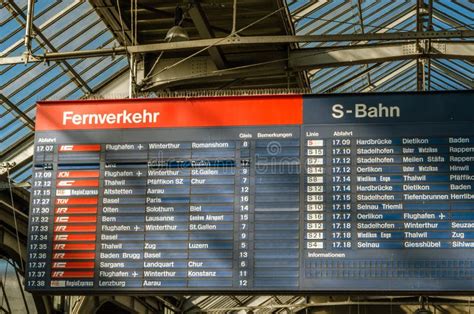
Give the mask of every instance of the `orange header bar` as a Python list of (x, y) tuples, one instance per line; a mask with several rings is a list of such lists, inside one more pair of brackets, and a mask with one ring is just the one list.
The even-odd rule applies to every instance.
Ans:
[(37, 107), (36, 122), (36, 130), (40, 131), (51, 130), (75, 130), (98, 129), (133, 128), (197, 127), (228, 126), (290, 125), (302, 124), (302, 95), (290, 95), (288, 96), (258, 96), (181, 99), (148, 99), (114, 100), (40, 102)]

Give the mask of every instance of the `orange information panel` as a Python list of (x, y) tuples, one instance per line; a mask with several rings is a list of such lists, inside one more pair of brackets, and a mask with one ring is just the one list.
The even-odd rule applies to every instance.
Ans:
[[(158, 100), (154, 99), (112, 100), (88, 101), (80, 103), (66, 102), (51, 102), (38, 104), (36, 120), (36, 131), (57, 130), (75, 130), (136, 128), (208, 127), (266, 125), (283, 125), (302, 124), (302, 96), (276, 96), (274, 97), (231, 97), (187, 99), (168, 99)], [(60, 145), (59, 152), (89, 150), (95, 150), (97, 145)]]

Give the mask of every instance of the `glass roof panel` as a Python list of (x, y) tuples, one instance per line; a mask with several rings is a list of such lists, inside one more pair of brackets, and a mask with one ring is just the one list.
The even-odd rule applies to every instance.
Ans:
[[(76, 82), (73, 76), (80, 76), (92, 90), (107, 81), (117, 73), (122, 72), (128, 65), (125, 57), (121, 56), (116, 58), (106, 57), (87, 59), (68, 60), (69, 69), (64, 61), (45, 63), (35, 63), (8, 65), (0, 65), (0, 92), (2, 97), (6, 97), (6, 101), (0, 100), (0, 111), (2, 122), (0, 149), (0, 156), (17, 145), (33, 133), (23, 119), (19, 119), (17, 113), (12, 110), (12, 105), (25, 113), (30, 117), (34, 118), (36, 101), (44, 99), (77, 99), (82, 97), (87, 90)], [(36, 31), (32, 43), (33, 54), (42, 54), (46, 51), (62, 51), (85, 50), (107, 47), (120, 46), (89, 3), (85, 1), (35, 1), (35, 13), (34, 24), (39, 30), (39, 35)], [(16, 1), (4, 2), (0, 7), (0, 52), (1, 56), (16, 57), (21, 56), (25, 50), (23, 39), (26, 10), (26, 1)], [(12, 174), (16, 181), (28, 179), (30, 172), (29, 168), (22, 167)], [(46, 37), (49, 42), (44, 42), (42, 36)], [(71, 67), (75, 73), (70, 71)]]
[[(36, 101), (43, 99), (76, 99), (81, 97), (89, 90), (96, 88), (128, 67), (125, 56), (69, 60), (64, 62), (18, 64), (1, 66), (0, 92), (7, 100), (0, 100), (0, 113), (4, 127), (0, 136), (6, 139), (0, 146), (0, 154), (13, 147), (32, 132), (24, 120), (18, 119), (18, 115), (11, 110), (15, 106), (34, 119)], [(296, 33), (300, 35), (346, 34), (357, 33), (411, 31), (416, 30), (416, 0), (384, 1), (366, 0), (328, 1), (286, 0), (295, 25)], [(57, 1), (36, 1), (34, 23), (41, 33), (35, 34), (32, 44), (33, 52), (38, 55), (48, 51), (90, 50), (98, 48), (120, 46), (90, 4), (85, 1)], [(314, 92), (396, 91), (416, 88), (416, 64), (410, 60), (385, 62), (379, 65), (374, 64), (323, 68), (307, 71), (315, 74), (310, 77)], [(0, 7), (0, 53), (4, 56), (21, 56), (25, 48), (23, 43), (26, 6), (26, 0), (3, 1)], [(473, 29), (473, 9), (471, 0), (433, 0), (433, 30)], [(472, 88), (473, 63), (461, 60), (436, 59), (431, 70), (431, 89), (459, 89)], [(356, 44), (352, 42), (316, 42), (301, 45), (302, 48), (335, 46)], [(79, 76), (87, 86), (79, 86), (75, 77)], [(47, 38), (50, 43), (44, 43), (41, 35)], [(424, 73), (428, 75), (427, 65)], [(371, 40), (368, 44), (378, 43)]]
[[(387, 1), (359, 0), (318, 2), (299, 0), (287, 0), (288, 7), (295, 23), (295, 28), (298, 35), (350, 34), (359, 33), (377, 33), (411, 31), (416, 31), (416, 0)], [(397, 91), (416, 88), (416, 64), (409, 61), (391, 61), (370, 70), (368, 75), (358, 75), (368, 67), (359, 65), (318, 69), (317, 74), (310, 76), (311, 85), (314, 92), (326, 92)], [(474, 24), (474, 8), (470, 0), (449, 1), (445, 0), (433, 0), (433, 27), (435, 31), (444, 30), (467, 29), (473, 29)], [(472, 82), (473, 64), (462, 60), (435, 60), (449, 65), (450, 73), (442, 72), (442, 82), (439, 76), (439, 70), (430, 73), (435, 75), (436, 86), (441, 89), (460, 89), (473, 88), (459, 80), (459, 75), (468, 81)], [(300, 45), (301, 48), (328, 47), (354, 43), (314, 42)], [(393, 78), (387, 81), (382, 81), (390, 73), (395, 73)], [(373, 85), (368, 89), (369, 77)], [(425, 77), (429, 74), (425, 65)], [(370, 41), (369, 44), (376, 44), (378, 41)], [(377, 84), (378, 79), (383, 83)], [(346, 82), (341, 86), (337, 85)]]
[[(9, 47), (15, 43), (23, 39), (24, 34), (21, 30), (20, 24), (14, 19), (11, 19), (6, 23), (2, 25), (1, 24), (1, 28), (2, 32), (0, 32), (0, 52), (5, 53), (4, 51)], [(7, 10), (6, 9), (2, 9), (2, 12)]]

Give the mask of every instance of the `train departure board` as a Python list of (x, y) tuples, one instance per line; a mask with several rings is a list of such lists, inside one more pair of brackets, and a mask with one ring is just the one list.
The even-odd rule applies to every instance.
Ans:
[(401, 292), (453, 292), (474, 291), (474, 93), (467, 92), (324, 95), (291, 95), (158, 99), (63, 101), (40, 102), (37, 108), (28, 246), (26, 286), (29, 291), (45, 293), (144, 293), (149, 292), (214, 293), (366, 291)]

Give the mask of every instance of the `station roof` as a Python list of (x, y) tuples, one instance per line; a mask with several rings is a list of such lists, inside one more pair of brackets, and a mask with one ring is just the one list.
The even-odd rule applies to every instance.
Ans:
[[(297, 34), (316, 34), (391, 33), (417, 31), (417, 16), (421, 15), (423, 29), (435, 31), (473, 30), (474, 25), (474, 6), (469, 0), (451, 1), (432, 1), (432, 11), (429, 11), (429, 1), (425, 1), (426, 4), (417, 15), (417, 1), (288, 1), (288, 6), (291, 13)], [(335, 93), (356, 92), (417, 91), (417, 65), (414, 59), (370, 63), (353, 66), (332, 67), (310, 70), (309, 75), (313, 92), (318, 93)], [(424, 67), (425, 83), (425, 90), (446, 90), (473, 89), (473, 60), (432, 59), (423, 61), (429, 63)], [(328, 42), (324, 43), (311, 43), (300, 45), (301, 48), (316, 47), (330, 47), (336, 45), (352, 45), (361, 43), (347, 42)], [(460, 41), (457, 37), (454, 41)]]
[[(186, 90), (199, 88), (212, 89), (290, 88), (297, 87), (317, 93), (371, 92), (426, 90), (449, 90), (472, 89), (474, 68), (472, 46), (467, 46), (468, 58), (413, 58), (408, 52), (406, 58), (381, 57), (376, 54), (383, 50), (396, 49), (399, 43), (406, 52), (411, 47), (401, 40), (388, 40), (344, 41), (335, 36), (334, 41), (329, 40), (308, 42), (264, 43), (212, 47), (206, 49), (216, 68), (233, 74), (226, 77), (220, 71), (218, 76), (204, 75), (192, 80), (172, 79), (163, 84), (144, 85), (144, 90), (153, 92), (162, 89)], [(232, 32), (233, 1), (138, 1), (133, 16), (130, 1), (92, 0), (90, 1), (36, 1), (33, 22), (32, 53), (38, 56), (53, 52), (87, 51), (134, 45), (146, 45), (165, 42), (166, 33), (176, 22), (176, 10), (179, 6), (184, 12), (181, 24), (186, 30), (191, 40), (207, 38), (224, 38)], [(9, 63), (8, 58), (22, 56), (25, 50), (24, 39), (27, 10), (27, 0), (2, 1), (0, 8), (0, 61), (0, 74), (1, 160), (18, 160), (10, 176), (17, 182), (28, 182), (30, 173), (35, 110), (35, 102), (42, 99), (77, 99), (100, 93), (101, 88), (129, 70), (129, 63), (125, 54), (60, 59), (56, 61)], [(298, 1), (294, 0), (276, 1), (239, 0), (236, 9), (235, 30), (240, 31), (236, 38), (295, 35), (394, 34), (413, 31), (473, 31), (473, 3), (468, 0), (447, 1), (443, 0), (429, 1), (410, 0), (396, 1)], [(356, 62), (357, 48), (368, 45), (382, 45), (386, 43), (392, 46), (378, 48), (371, 59)], [(438, 50), (446, 49), (446, 42), (473, 43), (472, 35), (468, 37), (447, 38), (442, 44), (418, 40), (417, 45), (431, 45)], [(186, 58), (199, 48), (176, 51), (164, 52), (161, 60)], [(300, 62), (306, 55), (290, 56), (289, 51), (298, 51), (308, 48), (313, 58), (307, 62)], [(277, 67), (259, 67), (266, 63), (275, 63)], [(155, 51), (148, 54), (156, 58), (159, 52)], [(338, 56), (341, 45), (345, 47)], [(145, 67), (153, 66), (147, 61)], [(286, 62), (286, 67), (279, 62)]]
[[(11, 160), (18, 153), (23, 152), (24, 147), (30, 147), (34, 134), (35, 104), (40, 99), (79, 99), (85, 95), (95, 93), (102, 85), (127, 69), (128, 64), (125, 56), (112, 57), (108, 56), (83, 59), (70, 59), (58, 62), (39, 62), (11, 64), (0, 64), (0, 113), (1, 125), (0, 160), (5, 161)], [(35, 5), (34, 30), (35, 35), (32, 42), (33, 53), (40, 55), (46, 52), (94, 49), (117, 46), (117, 42), (91, 5), (84, 1), (37, 1)], [(3, 1), (0, 10), (0, 57), (20, 56), (25, 50), (24, 41), (27, 5), (25, 1)], [(30, 161), (17, 164), (11, 176), (15, 182), (24, 182), (29, 180), (31, 165)], [(26, 160), (31, 160), (32, 151), (28, 151)]]

